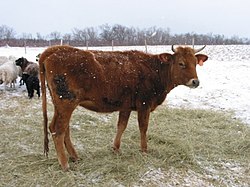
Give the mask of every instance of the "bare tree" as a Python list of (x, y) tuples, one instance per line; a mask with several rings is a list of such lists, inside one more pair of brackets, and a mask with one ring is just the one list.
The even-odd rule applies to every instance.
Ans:
[(37, 32), (36, 35), (37, 40), (45, 40), (45, 39), (41, 34)]
[(65, 43), (70, 44), (70, 42), (72, 39), (72, 35), (68, 33), (66, 34), (64, 34), (62, 38)]
[(61, 33), (56, 31), (53, 31), (55, 32), (51, 32), (49, 35), (49, 38), (52, 40), (60, 40), (61, 38)]
[(77, 29), (79, 28), (74, 28), (72, 31), (73, 35), (73, 39), (77, 41), (86, 41), (86, 36), (87, 38), (86, 33), (84, 30)]
[(109, 45), (113, 39), (114, 41), (114, 35), (113, 30), (111, 26), (107, 24), (100, 26), (101, 31), (100, 36), (100, 37), (103, 41), (107, 43), (107, 41)]
[(128, 41), (127, 27), (117, 24), (113, 26), (111, 30), (111, 31), (113, 35), (113, 39), (117, 41), (119, 45), (125, 45), (123, 44), (127, 45)]
[(26, 40), (31, 40), (33, 38), (31, 33), (22, 33), (21, 39)]
[(1, 25), (3, 26), (0, 26), (0, 39), (6, 39), (4, 40), (14, 39), (16, 34), (13, 28), (9, 27), (5, 25)]
[(220, 44), (250, 44), (250, 38), (242, 38), (235, 36), (228, 38), (223, 35), (214, 34), (210, 32), (211, 33), (205, 34), (190, 33), (178, 34), (171, 34), (169, 28), (161, 28), (153, 27), (142, 29), (132, 27), (128, 27), (118, 24), (113, 25), (105, 24), (98, 27), (89, 27), (82, 29), (74, 28), (71, 33), (61, 35), (60, 32), (55, 31), (50, 33), (47, 37), (43, 36), (39, 33), (36, 33), (36, 38), (32, 38), (32, 34), (24, 33), (20, 37), (16, 38), (14, 29), (5, 25), (0, 25), (0, 46), (10, 45), (11, 46), (23, 46), (24, 43), (30, 46), (46, 46), (51, 45), (60, 44), (60, 40), (63, 39), (65, 44), (69, 44), (73, 46), (84, 46), (89, 45), (93, 46), (110, 45), (113, 40), (115, 45), (144, 45), (146, 41), (147, 45), (163, 45), (180, 44), (184, 44), (191, 45), (193, 40), (195, 41), (195, 44), (219, 45)]
[(137, 32), (135, 28), (133, 27), (129, 28), (127, 28), (126, 31), (127, 38), (128, 42), (127, 45), (136, 45), (136, 38)]
[(86, 28), (85, 31), (85, 32), (87, 36), (87, 40), (90, 44), (94, 45), (98, 44), (99, 39), (98, 37), (98, 33), (97, 29), (96, 29), (93, 27), (88, 27), (90, 28)]

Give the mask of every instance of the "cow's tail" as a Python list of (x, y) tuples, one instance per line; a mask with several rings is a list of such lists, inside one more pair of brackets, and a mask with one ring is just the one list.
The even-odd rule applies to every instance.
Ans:
[(49, 147), (48, 130), (48, 125), (47, 108), (46, 90), (45, 79), (46, 73), (44, 65), (45, 56), (44, 58), (42, 54), (39, 60), (39, 64), (40, 78), (41, 83), (42, 101), (43, 118), (44, 134), (44, 153), (46, 157), (48, 157)]

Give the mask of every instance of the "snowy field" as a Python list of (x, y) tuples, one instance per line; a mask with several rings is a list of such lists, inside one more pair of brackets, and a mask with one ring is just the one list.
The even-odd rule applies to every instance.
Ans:
[[(197, 67), (198, 76), (201, 83), (199, 87), (195, 89), (190, 89), (184, 86), (180, 86), (171, 91), (167, 97), (166, 104), (171, 107), (210, 109), (221, 111), (228, 111), (233, 112), (235, 117), (250, 125), (250, 113), (249, 115), (250, 107), (250, 82), (249, 84), (250, 76), (250, 46), (238, 45), (233, 45), (231, 46), (207, 46), (202, 52), (209, 56), (209, 60), (205, 62), (203, 67)], [(15, 56), (16, 58), (25, 57), (31, 61), (35, 61), (37, 54), (43, 52), (44, 48), (25, 48), (0, 47), (0, 56)], [(171, 53), (171, 46), (148, 46), (148, 52), (156, 54), (158, 53), (167, 52)], [(145, 51), (145, 46), (137, 47), (132, 47), (114, 47), (114, 50), (127, 50), (134, 49)], [(112, 47), (96, 47), (88, 49), (112, 50)], [(10, 92), (10, 94), (17, 94), (23, 90), (17, 87), (17, 92)], [(0, 91), (4, 90), (3, 85), (0, 85)]]

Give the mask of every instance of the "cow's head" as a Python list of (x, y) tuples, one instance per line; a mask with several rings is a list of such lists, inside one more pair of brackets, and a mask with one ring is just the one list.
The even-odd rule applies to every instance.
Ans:
[(183, 85), (187, 86), (191, 88), (195, 88), (199, 86), (199, 80), (197, 76), (196, 69), (196, 65), (198, 64), (202, 66), (203, 64), (208, 58), (206, 55), (202, 54), (196, 54), (205, 48), (205, 46), (199, 49), (193, 49), (189, 47), (182, 47), (174, 48), (174, 46), (172, 46), (172, 50), (175, 54), (170, 54), (166, 53), (160, 54), (159, 58), (160, 58), (162, 62), (167, 63), (171, 65), (171, 79), (172, 83), (176, 86), (179, 85)]

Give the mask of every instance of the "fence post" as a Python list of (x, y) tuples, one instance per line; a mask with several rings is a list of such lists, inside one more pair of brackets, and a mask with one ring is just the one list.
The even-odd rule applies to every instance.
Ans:
[(86, 41), (86, 50), (88, 50), (88, 47), (89, 43), (90, 42)]
[(27, 53), (26, 46), (26, 41), (24, 41), (24, 43), (25, 55)]

